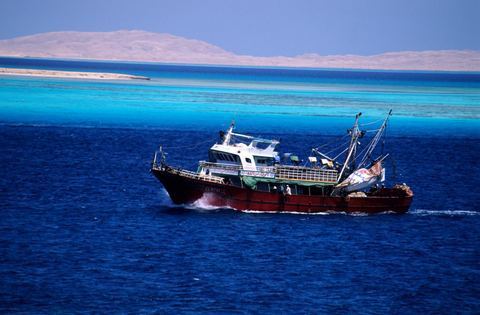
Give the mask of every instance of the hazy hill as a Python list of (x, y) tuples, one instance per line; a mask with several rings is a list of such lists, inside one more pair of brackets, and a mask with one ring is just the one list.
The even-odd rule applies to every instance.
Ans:
[(323, 56), (316, 54), (308, 54), (292, 57), (275, 56), (269, 57), (261, 57), (238, 55), (206, 42), (162, 33), (135, 31), (97, 32), (59, 32), (45, 33), (5, 40), (0, 40), (0, 56), (40, 57), (137, 61), (146, 61), (174, 63), (280, 66), (301, 67), (344, 68), (385, 69), (449, 70), (480, 71), (480, 51), (462, 51), (454, 50), (432, 51), (407, 51), (386, 53), (372, 56), (342, 55)]

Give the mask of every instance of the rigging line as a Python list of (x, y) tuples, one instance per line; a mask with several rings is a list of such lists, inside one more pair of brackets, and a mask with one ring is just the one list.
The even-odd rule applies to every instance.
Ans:
[(336, 156), (333, 158), (334, 161), (343, 154), (347, 151), (348, 151), (349, 148), (348, 147), (346, 148)]
[(359, 167), (363, 165), (369, 157), (370, 157), (378, 143), (382, 137), (385, 131), (385, 128), (381, 128), (383, 129), (375, 135), (375, 136), (370, 143), (366, 148), (368, 148), (366, 152), (359, 165)]
[(370, 158), (378, 143), (382, 138), (385, 133), (386, 135), (386, 129), (388, 120), (391, 114), (391, 109), (388, 115), (384, 120), (384, 121), (378, 131), (375, 135), (370, 143), (367, 147), (369, 149), (367, 149), (363, 158), (358, 166), (359, 167), (360, 167), (365, 163), (368, 158)]
[(350, 135), (346, 134), (340, 137), (337, 137), (335, 138), (331, 141), (319, 146), (320, 147), (315, 148), (316, 150), (320, 150), (318, 149), (325, 147), (342, 140), (342, 139), (347, 137)]
[(345, 142), (337, 146), (329, 151), (323, 154), (328, 155), (333, 152), (334, 152), (339, 149), (343, 147), (347, 146), (347, 150), (348, 149), (348, 145), (350, 141), (350, 139)]
[(335, 140), (330, 142), (326, 144), (324, 144), (316, 148), (313, 148), (309, 151), (307, 151), (306, 156), (311, 156), (313, 152), (314, 153), (316, 154), (323, 155), (321, 154), (327, 155), (333, 151), (334, 151), (340, 147), (341, 145), (334, 148), (326, 153), (321, 152), (319, 149), (326, 146), (331, 144), (338, 141), (337, 140), (337, 139), (340, 140), (345, 136), (343, 136), (340, 138), (336, 138)]
[[(377, 133), (368, 143), (360, 152), (358, 155), (359, 156), (360, 156), (370, 148), (374, 142), (376, 137), (379, 135)], [(358, 166), (360, 167), (365, 161), (366, 159), (366, 153), (365, 155), (362, 159)]]
[(367, 158), (367, 154), (368, 150), (367, 150), (371, 145), (373, 142), (374, 138), (372, 138), (371, 142), (366, 146), (362, 149), (362, 150), (358, 155), (358, 156), (362, 156), (362, 153), (363, 155), (365, 151), (365, 156), (364, 154), (361, 161), (358, 165), (358, 168), (360, 168), (365, 162)]
[(387, 137), (387, 129), (385, 126), (384, 135), (382, 141), (382, 143), (381, 152), (383, 156), (385, 146), (385, 142)]
[(376, 134), (362, 152), (366, 151), (365, 156), (362, 161), (362, 163), (364, 162), (366, 158), (365, 157), (369, 154), (371, 154), (371, 150), (372, 152), (381, 137), (382, 132)]
[(372, 122), (369, 122), (365, 123), (359, 125), (361, 126), (366, 126), (378, 123), (379, 122), (384, 120), (384, 118), (383, 118), (376, 120)]

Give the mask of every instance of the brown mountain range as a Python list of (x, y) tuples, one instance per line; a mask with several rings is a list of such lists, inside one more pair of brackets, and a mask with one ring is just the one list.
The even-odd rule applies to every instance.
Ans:
[(44, 33), (4, 40), (0, 40), (0, 56), (33, 57), (79, 59), (116, 60), (173, 63), (231, 65), (272, 66), (329, 68), (386, 69), (409, 70), (439, 70), (480, 71), (480, 51), (463, 50), (411, 51), (392, 52), (369, 56), (351, 55), (335, 55), (323, 56), (316, 54), (307, 54), (291, 57), (280, 56), (264, 57), (259, 57), (244, 55), (238, 55), (206, 42), (162, 33), (156, 33), (134, 30), (132, 31), (98, 32), (60, 32)]

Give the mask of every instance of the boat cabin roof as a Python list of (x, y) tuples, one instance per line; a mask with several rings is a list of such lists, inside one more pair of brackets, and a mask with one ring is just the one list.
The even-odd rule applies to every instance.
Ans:
[(279, 154), (275, 149), (279, 142), (275, 140), (253, 139), (248, 145), (242, 142), (225, 144), (214, 144), (209, 150), (214, 151), (228, 153), (237, 155), (241, 155), (247, 153), (254, 156), (265, 157), (270, 158), (274, 158)]
[(278, 140), (267, 139), (236, 133), (233, 132), (234, 124), (232, 124), (226, 133), (221, 133), (222, 138), (220, 142), (213, 145), (210, 149), (211, 163), (218, 159), (221, 161), (227, 159), (227, 163), (241, 164), (244, 169), (256, 169), (256, 166), (266, 165), (272, 163), (278, 155), (278, 152), (274, 150), (279, 143)]

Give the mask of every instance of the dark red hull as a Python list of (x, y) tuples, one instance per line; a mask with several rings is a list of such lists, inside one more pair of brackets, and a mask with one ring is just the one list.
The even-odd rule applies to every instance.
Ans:
[(291, 195), (285, 196), (278, 193), (258, 191), (231, 185), (216, 183), (194, 178), (186, 177), (181, 175), (173, 169), (159, 169), (153, 168), (152, 172), (163, 184), (173, 202), (177, 204), (193, 204), (200, 199), (210, 206), (227, 207), (242, 211), (251, 210), (263, 212), (289, 212), (312, 213), (331, 212), (364, 213), (372, 214), (390, 211), (397, 213), (404, 213), (408, 211), (413, 198), (413, 194), (406, 194), (403, 190), (389, 189), (381, 189), (376, 194), (365, 197), (339, 197), (315, 195)]

